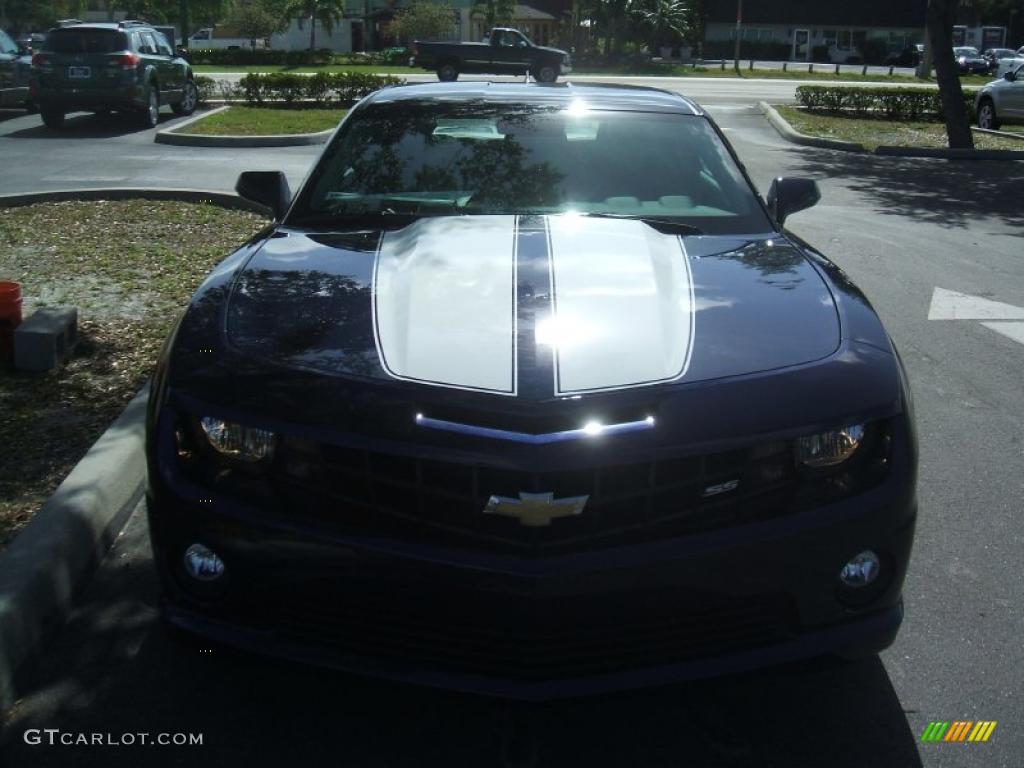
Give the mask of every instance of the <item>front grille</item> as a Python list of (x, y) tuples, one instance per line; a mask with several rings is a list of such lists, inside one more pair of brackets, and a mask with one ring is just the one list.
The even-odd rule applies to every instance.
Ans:
[[(554, 472), (527, 472), (385, 454), (364, 450), (286, 441), (274, 475), (277, 486), (286, 494), (293, 514), (316, 518), (349, 528), (415, 539), (525, 553), (550, 554), (706, 531), (774, 517), (790, 511), (798, 480), (788, 442), (706, 455)], [(555, 519), (546, 527), (526, 527), (516, 519), (483, 513), (491, 495), (516, 499), (520, 493), (553, 493), (555, 498), (590, 497), (581, 515)]]
[(674, 663), (777, 642), (789, 637), (795, 625), (795, 612), (789, 600), (780, 594), (739, 597), (667, 590), (550, 598), (449, 590), (430, 591), (408, 585), (387, 589), (378, 582), (340, 591), (326, 585), (305, 583), (275, 595), (260, 595), (260, 611), (273, 610), (277, 631), (300, 643), (333, 648), (340, 652), (384, 659), (391, 658), (424, 667), (523, 680), (555, 679)]

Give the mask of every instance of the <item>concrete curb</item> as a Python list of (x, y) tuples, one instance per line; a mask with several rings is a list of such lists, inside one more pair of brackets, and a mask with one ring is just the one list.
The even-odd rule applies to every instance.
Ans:
[(213, 135), (181, 133), (181, 129), (201, 120), (228, 109), (231, 105), (224, 105), (179, 124), (169, 129), (160, 130), (155, 134), (154, 141), (165, 145), (211, 147), (233, 147), (242, 148), (316, 145), (326, 143), (333, 133), (334, 129), (313, 133), (278, 135), (251, 136)]
[(65, 623), (78, 592), (94, 571), (143, 494), (146, 471), (144, 451), (144, 431), (148, 385), (136, 395), (123, 412), (89, 450), (28, 525), (0, 555), (0, 708), (10, 707), (18, 697), (19, 685), (38, 668), (48, 639)]
[(787, 140), (796, 144), (815, 147), (864, 153), (868, 151), (860, 143), (826, 139), (807, 135), (796, 131), (771, 105), (761, 100), (758, 104), (760, 109), (780, 135)]
[(1024, 133), (1017, 133), (999, 130), (986, 129), (975, 126), (971, 126), (972, 132), (988, 135), (1017, 140), (1024, 141)]
[(92, 188), (9, 194), (0, 195), (0, 208), (27, 205), (43, 202), (78, 200), (117, 200), (136, 199), (167, 200), (216, 204), (222, 207), (247, 211), (273, 218), (273, 214), (270, 209), (231, 193), (216, 191), (182, 188), (154, 188), (112, 187), (110, 188)]
[[(0, 554), (0, 710), (13, 705), (23, 684), (37, 671), (48, 640), (62, 627), (71, 611), (74, 599), (89, 579), (142, 496), (146, 474), (144, 436), (148, 383), (80, 460), (24, 530)], [(115, 188), (49, 191), (0, 196), (0, 208), (50, 201), (75, 200), (153, 199), (203, 202), (270, 215), (263, 207), (232, 194), (205, 190), (162, 188)]]
[[(806, 135), (797, 131), (770, 105), (763, 101), (757, 103), (762, 112), (781, 136), (787, 140), (797, 144), (881, 156), (919, 158), (966, 159), (975, 160), (1024, 160), (1024, 150), (1004, 150), (933, 148), (920, 148), (880, 145), (872, 151), (857, 143), (826, 139)], [(1000, 135), (999, 132), (985, 132)]]

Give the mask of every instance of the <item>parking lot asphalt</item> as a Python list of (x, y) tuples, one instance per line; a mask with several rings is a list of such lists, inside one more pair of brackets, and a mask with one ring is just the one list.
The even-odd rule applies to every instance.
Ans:
[[(811, 175), (822, 187), (822, 203), (793, 217), (787, 225), (842, 266), (870, 298), (896, 341), (912, 379), (921, 443), (920, 512), (915, 549), (906, 587), (907, 616), (897, 643), (877, 659), (855, 664), (814, 663), (651, 691), (524, 708), (363, 680), (266, 660), (221, 648), (203, 649), (167, 638), (156, 622), (155, 589), (143, 516), (137, 511), (51, 651), (43, 678), (6, 717), (2, 765), (225, 765), (293, 763), (353, 765), (546, 765), (897, 766), (1020, 766), (1024, 748), (1024, 633), (1021, 500), (1024, 496), (1024, 348), (1007, 318), (946, 320), (933, 301), (938, 289), (1024, 308), (1024, 212), (1012, 191), (1024, 178), (1021, 163), (895, 159), (797, 147), (781, 140), (749, 101), (712, 103), (711, 110), (762, 192), (776, 175)], [(0, 121), (0, 170), (16, 159), (13, 150), (33, 152), (36, 177), (54, 186), (61, 175), (146, 178), (132, 163), (151, 164), (173, 185), (227, 189), (240, 168), (284, 168), (297, 182), (317, 150), (183, 150), (147, 147), (147, 132), (101, 137), (86, 129), (44, 138), (36, 116)], [(202, 747), (68, 747), (25, 744), (28, 728), (94, 733), (203, 732)], [(995, 720), (999, 724), (986, 744), (919, 743), (930, 720)], [(25, 170), (9, 175), (0, 175), (0, 192), (25, 191)], [(120, 151), (147, 158), (122, 163)]]

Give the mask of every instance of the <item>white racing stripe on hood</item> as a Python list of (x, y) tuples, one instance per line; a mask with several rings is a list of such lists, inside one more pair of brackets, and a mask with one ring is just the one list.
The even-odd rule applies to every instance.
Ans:
[(516, 394), (516, 218), (512, 215), (423, 218), (398, 231), (384, 233), (375, 265), (373, 299), (375, 337), (382, 365), (394, 377), (438, 385), (512, 395)]
[(548, 217), (554, 302), (552, 318), (537, 328), (537, 341), (553, 345), (556, 359), (555, 384), (557, 394), (570, 394), (653, 384), (682, 378), (690, 361), (694, 329), (693, 285), (689, 264), (680, 237), (666, 235), (639, 221), (569, 216)]

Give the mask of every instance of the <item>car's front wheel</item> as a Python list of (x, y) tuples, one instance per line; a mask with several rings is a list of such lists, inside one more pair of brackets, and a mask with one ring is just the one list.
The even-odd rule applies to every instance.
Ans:
[(451, 82), (457, 80), (459, 72), (456, 66), (450, 62), (446, 62), (438, 67), (437, 74), (438, 79), (443, 82)]
[(147, 93), (147, 105), (145, 109), (141, 114), (142, 125), (147, 128), (152, 128), (156, 127), (159, 121), (159, 109), (160, 107), (158, 90), (156, 84), (151, 84)]
[(991, 99), (986, 99), (979, 103), (977, 121), (980, 128), (991, 130), (997, 130), (1000, 125), (994, 104)]
[(556, 81), (559, 74), (553, 65), (543, 65), (535, 71), (534, 76), (537, 81), (544, 83), (552, 83)]
[(184, 87), (181, 101), (172, 105), (172, 111), (178, 115), (190, 115), (195, 111), (198, 101), (198, 90), (193, 80), (187, 80)]
[(65, 114), (62, 110), (49, 108), (43, 108), (41, 111), (41, 116), (44, 124), (49, 128), (55, 130), (61, 129), (64, 126)]

